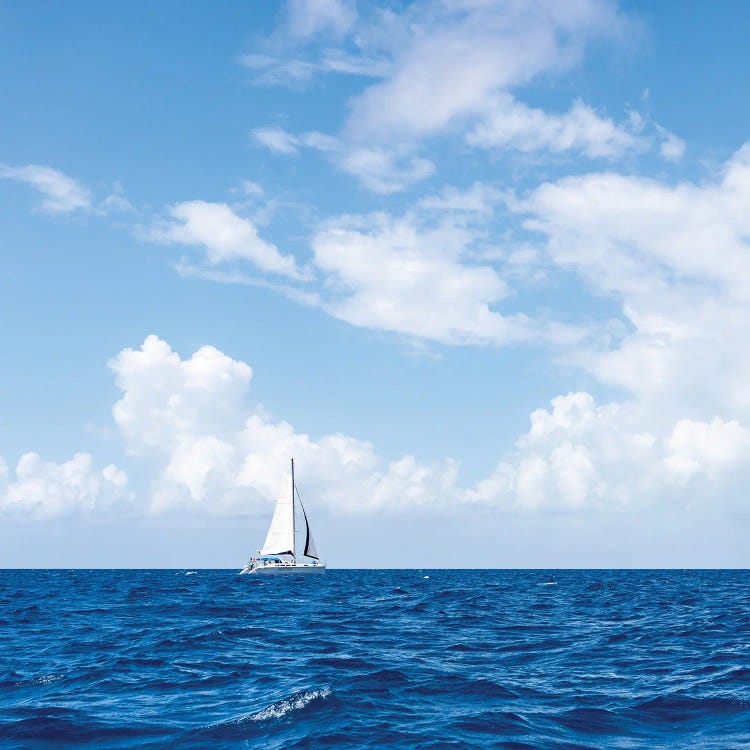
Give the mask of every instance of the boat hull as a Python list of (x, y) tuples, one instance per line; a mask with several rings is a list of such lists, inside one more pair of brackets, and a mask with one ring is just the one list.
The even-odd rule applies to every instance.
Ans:
[(252, 568), (248, 567), (241, 571), (241, 574), (258, 575), (318, 575), (323, 574), (327, 571), (324, 565), (266, 565)]

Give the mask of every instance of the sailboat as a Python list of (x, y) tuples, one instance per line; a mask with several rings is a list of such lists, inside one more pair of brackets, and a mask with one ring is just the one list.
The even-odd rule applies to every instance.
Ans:
[[(296, 486), (294, 472), (294, 459), (291, 459), (291, 497), (278, 499), (270, 526), (263, 546), (242, 570), (240, 574), (290, 574), (294, 573), (315, 574), (325, 573), (326, 568), (325, 563), (320, 559), (314, 543), (308, 519), (298, 490)], [(302, 512), (303, 527), (297, 530), (297, 516), (296, 507), (297, 501)], [(301, 552), (298, 551), (297, 536), (299, 532), (304, 532), (304, 543), (301, 548)]]

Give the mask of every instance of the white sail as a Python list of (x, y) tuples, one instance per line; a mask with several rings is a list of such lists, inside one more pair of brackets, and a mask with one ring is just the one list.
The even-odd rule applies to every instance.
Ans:
[(261, 554), (266, 555), (295, 554), (294, 531), (294, 510), (292, 498), (282, 499), (280, 498), (277, 503), (265, 542), (261, 550)]

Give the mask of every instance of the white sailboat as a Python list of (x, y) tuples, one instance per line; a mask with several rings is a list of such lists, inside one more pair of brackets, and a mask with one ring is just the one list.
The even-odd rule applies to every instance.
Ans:
[[(293, 573), (316, 574), (325, 573), (325, 563), (320, 559), (314, 543), (308, 519), (299, 493), (296, 486), (294, 474), (294, 460), (291, 459), (291, 497), (278, 499), (272, 520), (263, 546), (242, 570), (240, 574), (289, 574)], [(304, 526), (297, 530), (296, 501), (301, 508)], [(297, 536), (301, 532), (304, 536), (304, 544), (298, 553)]]

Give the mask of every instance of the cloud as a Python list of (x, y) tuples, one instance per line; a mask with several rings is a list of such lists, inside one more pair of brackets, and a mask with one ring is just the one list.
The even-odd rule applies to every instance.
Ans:
[(463, 261), (474, 238), (472, 231), (448, 220), (433, 226), (422, 226), (416, 216), (408, 215), (398, 220), (382, 213), (361, 217), (345, 217), (327, 222), (313, 238), (314, 264), (327, 275), (329, 288), (328, 301), (324, 305), (329, 313), (354, 325), (379, 329), (451, 344), (482, 343), (505, 343), (527, 337), (528, 322), (521, 318), (506, 318), (491, 308), (509, 293), (505, 283), (493, 267)]
[(590, 334), (589, 328), (556, 321), (548, 310), (534, 309), (521, 313), (507, 279), (520, 279), (518, 253), (501, 251), (488, 239), (495, 206), (501, 201), (501, 193), (490, 186), (476, 182), (464, 191), (451, 187), (417, 201), (411, 209), (400, 215), (382, 212), (360, 215), (345, 215), (320, 223), (312, 239), (313, 263), (323, 280), (319, 305), (330, 314), (355, 326), (394, 332), (412, 339), (451, 345), (481, 345), (502, 346), (522, 341), (537, 346), (565, 347), (579, 343)]
[(338, 138), (315, 131), (294, 135), (277, 126), (255, 128), (251, 134), (256, 143), (278, 154), (297, 155), (301, 148), (312, 149), (326, 154), (340, 170), (359, 179), (363, 186), (375, 193), (384, 194), (399, 192), (432, 175), (435, 170), (434, 164), (428, 160), (414, 155), (409, 150), (403, 151), (390, 148), (361, 146), (351, 147)]
[[(176, 270), (183, 276), (271, 289), (304, 305), (319, 307), (332, 316), (356, 326), (398, 333), (417, 344), (420, 340), (452, 345), (477, 344), (499, 346), (522, 341), (542, 346), (566, 347), (579, 342), (590, 334), (589, 328), (556, 321), (546, 309), (535, 318), (513, 311), (502, 313), (498, 308), (512, 297), (506, 277), (515, 281), (538, 274), (533, 248), (500, 249), (487, 243), (487, 228), (503, 195), (495, 188), (476, 182), (464, 191), (448, 186), (436, 194), (425, 196), (401, 216), (384, 212), (360, 215), (345, 215), (320, 222), (310, 240), (312, 258), (304, 273), (297, 270), (292, 259), (272, 254), (273, 263), (261, 263), (259, 249), (277, 251), (259, 238), (253, 224), (225, 205), (193, 201), (169, 208), (172, 219), (158, 224), (146, 236), (153, 241), (204, 245), (209, 267), (181, 259)], [(260, 270), (280, 269), (280, 258), (290, 264), (280, 271), (302, 284), (291, 286), (220, 265), (238, 258), (251, 259)]]
[(503, 195), (500, 191), (489, 185), (477, 181), (464, 191), (452, 186), (448, 185), (444, 187), (441, 193), (428, 195), (418, 201), (418, 208), (428, 211), (449, 212), (475, 212), (481, 214), (491, 214)]
[(735, 420), (725, 421), (715, 416), (710, 422), (698, 422), (687, 419), (680, 420), (675, 426), (668, 440), (668, 452), (666, 463), (669, 469), (682, 480), (686, 480), (700, 473), (712, 475), (750, 460), (750, 432)]
[(441, 132), (459, 119), (483, 113), (496, 95), (527, 83), (543, 72), (567, 70), (580, 59), (586, 40), (592, 37), (615, 33), (627, 24), (611, 3), (583, 0), (562, 6), (554, 2), (522, 3), (490, 2), (465, 2), (453, 3), (431, 2), (412, 5), (405, 9), (400, 18), (384, 17), (381, 22), (392, 30), (399, 23), (401, 33), (374, 35), (374, 43), (386, 45), (393, 61), (393, 70), (383, 82), (374, 84), (353, 99), (346, 129), (352, 135), (365, 140), (388, 138), (420, 138)]
[(611, 297), (619, 304), (630, 331), (605, 349), (579, 352), (578, 362), (604, 383), (621, 387), (638, 399), (680, 417), (679, 409), (693, 410), (701, 405), (701, 418), (745, 416), (750, 405), (750, 391), (744, 384), (750, 371), (750, 360), (741, 344), (750, 334), (750, 146), (745, 146), (730, 158), (719, 177), (702, 184), (665, 182), (610, 173), (597, 173), (567, 178), (535, 188), (515, 209), (526, 215), (526, 229), (543, 240), (542, 248), (548, 263), (577, 274), (595, 295)]
[(92, 197), (90, 191), (83, 187), (79, 182), (60, 171), (47, 166), (31, 165), (16, 167), (0, 164), (0, 177), (26, 183), (38, 191), (42, 196), (42, 209), (51, 213), (69, 213), (79, 210), (89, 211), (92, 206)]
[(296, 38), (307, 38), (323, 32), (328, 32), (341, 37), (353, 26), (357, 16), (355, 3), (342, 0), (290, 0), (287, 7), (287, 28), (290, 35)]
[(235, 260), (247, 260), (263, 271), (298, 278), (302, 277), (293, 257), (282, 255), (276, 246), (260, 238), (257, 228), (253, 222), (238, 215), (226, 204), (195, 200), (175, 204), (167, 209), (168, 218), (158, 223), (147, 232), (147, 238), (154, 242), (196, 245), (204, 249), (208, 263), (214, 265)]
[[(589, 392), (575, 392), (553, 398), (549, 408), (531, 412), (529, 430), (517, 439), (514, 452), (504, 456), (491, 473), (470, 487), (460, 482), (460, 464), (451, 458), (426, 464), (409, 454), (387, 462), (368, 441), (339, 433), (313, 437), (268, 414), (251, 392), (253, 369), (207, 344), (184, 359), (165, 342), (152, 334), (139, 349), (124, 349), (108, 363), (122, 396), (113, 407), (114, 423), (132, 460), (140, 461), (153, 479), (146, 499), (137, 506), (158, 514), (178, 510), (200, 515), (233, 516), (261, 511), (288, 489), (288, 458), (294, 456), (304, 468), (304, 485), (321, 509), (345, 514), (412, 513), (423, 507), (441, 513), (470, 513), (478, 504), (507, 513), (547, 513), (600, 514), (660, 507), (683, 508), (720, 503), (741, 506), (745, 495), (736, 491), (750, 476), (750, 430), (737, 420), (674, 418), (652, 412), (635, 400), (599, 405)], [(102, 513), (132, 499), (125, 473), (112, 464), (98, 471), (90, 454), (80, 453), (61, 465), (42, 461), (36, 453), (26, 453), (12, 473), (0, 458), (0, 511), (21, 518), (43, 519), (72, 514)]]
[(660, 147), (660, 152), (663, 157), (670, 161), (679, 161), (684, 155), (686, 148), (686, 144), (684, 140), (671, 133), (660, 128), (663, 138)]
[(257, 143), (275, 152), (283, 154), (295, 154), (298, 150), (298, 138), (294, 136), (277, 126), (262, 127), (252, 130), (251, 134)]
[[(440, 135), (459, 138), (474, 148), (557, 154), (576, 152), (590, 158), (616, 159), (657, 147), (664, 158), (677, 161), (684, 151), (684, 141), (632, 111), (620, 124), (577, 99), (565, 113), (551, 113), (520, 102), (524, 87), (543, 75), (562, 75), (579, 63), (590, 40), (637, 37), (637, 24), (608, 0), (578, 0), (563, 7), (553, 0), (531, 3), (497, 1), (449, 3), (431, 0), (392, 8), (364, 7), (361, 14), (343, 13), (339, 3), (324, 3), (314, 11), (304, 5), (305, 29), (326, 30), (328, 18), (346, 19), (336, 26), (336, 39), (327, 38), (324, 47), (312, 40), (314, 33), (292, 33), (287, 23), (267, 42), (273, 53), (246, 55), (242, 61), (266, 82), (305, 81), (322, 72), (343, 72), (368, 76), (367, 85), (348, 99), (346, 116), (325, 150), (339, 168), (357, 178), (367, 189), (384, 194), (406, 189), (435, 173), (435, 158), (424, 154)], [(279, 153), (296, 153), (305, 140), (273, 126), (254, 130), (257, 142)], [(293, 19), (303, 6), (289, 5), (287, 17)]]
[(243, 512), (265, 505), (287, 489), (289, 456), (296, 456), (305, 468), (305, 487), (314, 492), (320, 503), (341, 511), (359, 513), (379, 508), (402, 509), (422, 504), (446, 503), (454, 490), (456, 467), (452, 461), (424, 466), (410, 456), (388, 463), (379, 458), (370, 443), (340, 434), (325, 435), (316, 440), (303, 433), (297, 433), (289, 423), (272, 419), (250, 396), (252, 369), (247, 364), (233, 359), (208, 345), (184, 360), (157, 336), (149, 336), (139, 350), (125, 349), (109, 363), (123, 396), (113, 407), (114, 420), (131, 455), (146, 457), (157, 465), (157, 475), (152, 488), (151, 508), (158, 512), (177, 507), (191, 507), (198, 513), (221, 514)]
[[(564, 115), (550, 114), (538, 108), (530, 108), (508, 96), (498, 97), (496, 102), (467, 134), (466, 139), (470, 145), (488, 148), (511, 148), (523, 152), (549, 151), (555, 153), (567, 151), (578, 151), (590, 157), (618, 157), (630, 151), (645, 147), (645, 142), (634, 132), (625, 126), (615, 124), (612, 120), (600, 116), (591, 108), (579, 100)], [(674, 146), (666, 149), (671, 155), (675, 150)], [(662, 147), (663, 155), (666, 145), (666, 140)], [(674, 142), (679, 141), (675, 136), (671, 136)]]
[(750, 469), (750, 431), (735, 421), (722, 419), (662, 421), (651, 417), (636, 402), (597, 404), (591, 393), (575, 392), (553, 398), (549, 409), (536, 409), (530, 416), (530, 429), (518, 438), (514, 452), (503, 458), (491, 473), (471, 487), (461, 484), (459, 463), (451, 459), (424, 465), (411, 454), (386, 462), (369, 442), (339, 433), (314, 438), (267, 414), (251, 394), (252, 368), (206, 345), (184, 360), (164, 341), (150, 335), (140, 349), (125, 349), (109, 363), (123, 396), (113, 407), (114, 420), (130, 453), (149, 461), (155, 472), (150, 501), (152, 513), (187, 507), (197, 514), (232, 515), (262, 508), (288, 490), (288, 458), (294, 455), (304, 468), (305, 486), (320, 506), (340, 513), (410, 513), (422, 507), (451, 514), (480, 504), (513, 513), (609, 513), (662, 506), (675, 507), (724, 501), (725, 489), (745, 477)]
[(136, 209), (127, 198), (120, 182), (115, 182), (110, 193), (104, 198), (98, 202), (95, 209), (98, 214), (104, 216), (119, 213), (127, 213), (132, 212)]
[(713, 179), (699, 183), (663, 181), (604, 172), (564, 178), (532, 189), (525, 199), (507, 204), (524, 218), (524, 241), (538, 252), (550, 273), (574, 273), (594, 296), (609, 298), (619, 305), (626, 325), (617, 336), (585, 339), (564, 351), (563, 362), (586, 370), (601, 384), (619, 389), (622, 399), (599, 405), (591, 394), (582, 392), (555, 397), (550, 408), (532, 412), (529, 431), (518, 439), (515, 453), (503, 459), (491, 475), (465, 491), (462, 499), (526, 510), (552, 509), (571, 510), (620, 508), (698, 503), (729, 503), (741, 508), (750, 471), (750, 361), (743, 344), (750, 336), (750, 146), (739, 149)]
[(662, 506), (683, 507), (713, 502), (743, 502), (743, 497), (726, 497), (727, 489), (743, 483), (750, 468), (750, 432), (735, 421), (727, 422), (716, 416), (708, 422), (682, 419), (674, 423), (649, 414), (636, 402), (612, 403), (599, 406), (588, 392), (578, 392), (554, 397), (549, 410), (539, 409), (531, 414), (529, 431), (517, 440), (515, 456), (501, 462), (490, 476), (463, 492), (465, 502), (484, 503), (530, 512), (553, 510), (606, 512)]
[(14, 471), (10, 474), (4, 461), (0, 458), (0, 510), (4, 514), (22, 518), (45, 519), (78, 513), (98, 512), (131, 497), (127, 490), (127, 475), (112, 464), (99, 471), (94, 468), (92, 455), (85, 453), (76, 453), (71, 460), (60, 464), (42, 461), (38, 453), (30, 452), (22, 455)]
[(358, 178), (363, 186), (376, 193), (387, 194), (401, 191), (435, 173), (435, 165), (430, 161), (420, 157), (402, 156), (392, 150), (382, 148), (359, 147), (345, 150), (338, 163), (342, 170)]

